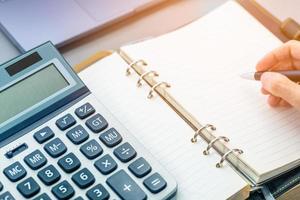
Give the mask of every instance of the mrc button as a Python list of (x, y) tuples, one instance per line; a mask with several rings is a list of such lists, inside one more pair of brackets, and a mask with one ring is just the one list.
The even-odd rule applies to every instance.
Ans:
[(18, 181), (24, 177), (25, 177), (27, 173), (23, 166), (18, 161), (5, 168), (3, 172), (8, 179), (13, 182), (17, 182)]

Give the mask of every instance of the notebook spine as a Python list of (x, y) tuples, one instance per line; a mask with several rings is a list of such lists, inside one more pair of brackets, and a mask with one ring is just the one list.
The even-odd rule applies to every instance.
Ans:
[(137, 81), (137, 87), (141, 87), (143, 83), (147, 83), (151, 88), (148, 94), (147, 98), (149, 99), (153, 98), (155, 92), (156, 93), (163, 98), (165, 102), (169, 105), (188, 123), (195, 132), (191, 140), (192, 144), (198, 142), (198, 138), (202, 138), (208, 143), (207, 147), (203, 151), (203, 155), (209, 155), (211, 149), (215, 150), (221, 155), (221, 159), (216, 165), (217, 168), (221, 168), (225, 160), (227, 160), (231, 156), (237, 156), (243, 153), (243, 150), (239, 149), (232, 149), (228, 148), (226, 144), (231, 140), (225, 136), (216, 136), (212, 133), (217, 130), (214, 125), (210, 124), (202, 125), (190, 114), (168, 93), (166, 89), (172, 87), (169, 83), (162, 81), (157, 81), (156, 79), (160, 75), (155, 71), (151, 70), (147, 71), (148, 65), (146, 61), (141, 59), (139, 60), (133, 60), (123, 51), (121, 50), (117, 53), (127, 62), (128, 66), (126, 70), (126, 76), (130, 76), (134, 70), (139, 77)]

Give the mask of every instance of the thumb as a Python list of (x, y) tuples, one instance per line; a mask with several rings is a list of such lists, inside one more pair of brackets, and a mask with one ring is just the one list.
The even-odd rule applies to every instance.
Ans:
[(279, 97), (283, 99), (293, 106), (299, 110), (300, 110), (300, 86), (290, 80), (285, 76), (279, 73), (273, 72), (264, 72), (261, 78), (262, 86), (262, 87), (273, 95)]

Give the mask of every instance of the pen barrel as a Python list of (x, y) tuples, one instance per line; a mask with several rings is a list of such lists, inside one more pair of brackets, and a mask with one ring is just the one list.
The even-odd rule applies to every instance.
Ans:
[[(300, 70), (296, 70), (292, 71), (276, 71), (276, 73), (279, 73), (285, 76), (291, 80), (292, 81), (298, 83), (300, 83)], [(260, 80), (262, 75), (265, 72), (256, 72), (254, 75), (255, 80)]]

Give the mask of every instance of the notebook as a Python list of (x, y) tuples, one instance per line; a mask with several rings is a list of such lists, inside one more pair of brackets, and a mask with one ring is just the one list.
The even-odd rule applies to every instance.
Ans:
[(242, 80), (239, 75), (244, 72), (254, 71), (256, 63), (264, 54), (280, 45), (280, 41), (265, 28), (235, 1), (228, 1), (211, 13), (180, 29), (162, 36), (138, 43), (125, 46), (113, 54), (82, 71), (79, 75), (92, 91), (112, 112), (152, 153), (175, 177), (178, 182), (178, 199), (244, 199), (248, 197), (250, 190), (300, 165), (300, 135), (298, 131), (300, 127), (299, 114), (292, 108), (270, 108), (266, 103), (266, 97), (260, 94), (260, 82)]

